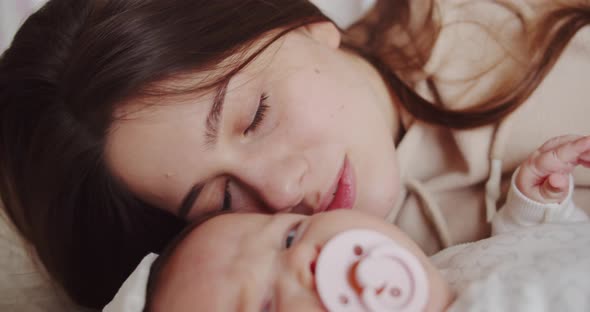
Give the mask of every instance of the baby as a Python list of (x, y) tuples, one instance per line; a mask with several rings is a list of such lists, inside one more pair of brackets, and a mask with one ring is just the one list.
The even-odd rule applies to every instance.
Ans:
[[(549, 140), (515, 171), (506, 204), (493, 220), (494, 236), (488, 239), (447, 249), (429, 258), (400, 229), (377, 218), (349, 210), (341, 210), (309, 216), (289, 214), (226, 214), (213, 217), (188, 229), (152, 264), (156, 255), (146, 257), (104, 311), (164, 311), (168, 312), (201, 311), (449, 311), (481, 310), (492, 307), (494, 311), (520, 311), (527, 308), (539, 309), (544, 302), (557, 305), (546, 310), (563, 309), (565, 303), (585, 312), (590, 306), (590, 260), (590, 226), (587, 215), (572, 202), (573, 183), (572, 172), (577, 165), (590, 166), (590, 137), (564, 136)], [(565, 300), (554, 293), (567, 284), (578, 286), (580, 297), (571, 297), (572, 288), (565, 290), (568, 296)]]

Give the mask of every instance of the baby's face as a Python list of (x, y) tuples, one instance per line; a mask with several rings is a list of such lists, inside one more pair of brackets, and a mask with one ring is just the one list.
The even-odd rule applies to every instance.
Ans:
[(316, 263), (323, 248), (334, 236), (352, 229), (369, 229), (390, 238), (400, 247), (413, 255), (426, 274), (428, 297), (427, 311), (438, 311), (447, 304), (450, 293), (446, 283), (419, 248), (401, 231), (380, 219), (351, 211), (336, 211), (310, 216), (287, 214), (268, 215), (258, 214), (234, 214), (215, 217), (191, 232), (178, 247), (161, 275), (158, 294), (154, 301), (155, 311), (181, 312), (186, 311), (289, 311), (326, 311), (325, 306), (320, 299), (316, 285)]

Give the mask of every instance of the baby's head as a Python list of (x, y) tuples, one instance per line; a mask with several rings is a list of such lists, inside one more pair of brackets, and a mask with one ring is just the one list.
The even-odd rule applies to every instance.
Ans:
[(145, 311), (167, 311), (171, 312), (194, 311), (197, 306), (199, 311), (323, 311), (338, 306), (338, 312), (359, 304), (368, 304), (375, 298), (377, 304), (388, 304), (395, 312), (395, 306), (411, 306), (411, 310), (442, 311), (453, 298), (450, 288), (437, 270), (419, 248), (400, 230), (378, 218), (351, 211), (335, 211), (311, 216), (284, 214), (271, 215), (255, 214), (228, 214), (215, 217), (192, 229), (153, 265), (148, 287)]

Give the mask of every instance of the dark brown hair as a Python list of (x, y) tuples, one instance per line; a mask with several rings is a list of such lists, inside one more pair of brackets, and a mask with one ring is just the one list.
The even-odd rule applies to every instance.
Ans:
[[(114, 107), (126, 98), (155, 93), (145, 87), (158, 81), (196, 69), (202, 70), (214, 67), (229, 56), (238, 53), (268, 31), (283, 28), (287, 29), (326, 19), (316, 7), (304, 0), (104, 0), (98, 1), (52, 0), (27, 20), (17, 33), (11, 46), (0, 59), (0, 190), (7, 213), (22, 234), (34, 247), (41, 261), (50, 273), (77, 303), (86, 306), (100, 308), (110, 300), (118, 288), (142, 257), (149, 252), (158, 252), (185, 225), (183, 221), (136, 198), (108, 170), (103, 155), (105, 137), (111, 123)], [(236, 64), (226, 76), (244, 64)]]
[[(288, 29), (328, 19), (306, 0), (51, 0), (24, 23), (0, 61), (0, 191), (7, 213), (22, 234), (32, 245), (49, 272), (76, 302), (86, 306), (100, 308), (108, 301), (143, 256), (150, 252), (159, 252), (168, 241), (185, 226), (183, 221), (138, 199), (108, 170), (103, 157), (103, 148), (116, 105), (132, 97), (148, 96), (167, 91), (150, 88), (160, 81), (195, 70), (207, 70), (217, 66), (229, 56), (243, 52), (257, 39), (273, 30)], [(412, 74), (421, 70), (437, 37), (436, 8), (430, 1), (384, 0), (379, 3), (378, 16), (367, 24), (367, 38), (363, 42), (347, 41), (347, 45), (366, 57), (379, 69), (408, 111), (424, 121), (456, 128), (474, 127), (498, 121), (519, 106), (537, 86), (555, 62), (572, 36), (590, 20), (588, 5), (562, 5), (548, 10), (532, 27), (526, 27), (531, 63), (523, 78), (514, 89), (507, 89), (465, 111), (451, 111), (435, 96), (435, 106), (412, 91)], [(227, 79), (255, 57), (256, 52), (227, 68), (227, 72), (198, 89), (213, 87)], [(404, 36), (412, 40), (391, 40), (393, 35)], [(431, 82), (431, 91), (436, 94), (436, 84)]]

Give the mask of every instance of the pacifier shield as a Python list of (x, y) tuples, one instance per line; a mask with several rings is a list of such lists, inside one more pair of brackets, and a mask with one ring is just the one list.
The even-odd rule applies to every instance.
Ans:
[(380, 233), (370, 230), (359, 229), (344, 232), (337, 235), (327, 242), (321, 251), (316, 264), (316, 284), (318, 293), (325, 307), (331, 312), (374, 311), (422, 311), (427, 301), (428, 283), (424, 269), (417, 258), (388, 237)]

